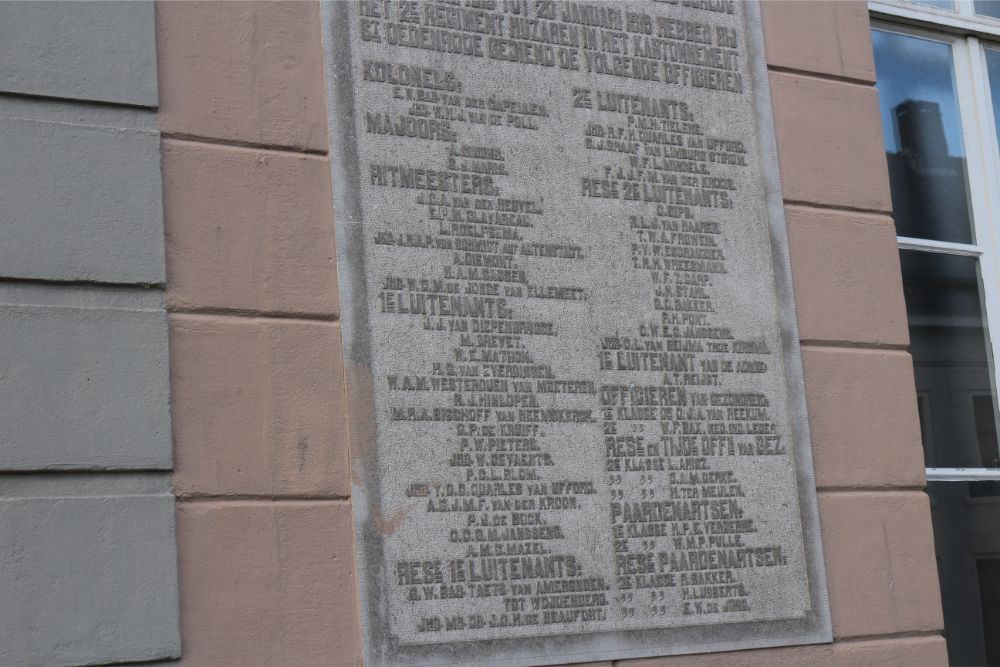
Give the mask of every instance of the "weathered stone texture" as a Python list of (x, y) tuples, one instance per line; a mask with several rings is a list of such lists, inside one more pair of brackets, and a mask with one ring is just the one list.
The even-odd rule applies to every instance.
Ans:
[(821, 493), (819, 498), (835, 637), (840, 638), (899, 633), (941, 631), (943, 624), (928, 497), (923, 491), (881, 493), (861, 492)]
[(169, 306), (180, 309), (218, 308), (298, 315), (337, 315), (338, 301), (329, 163), (326, 158), (165, 140), (163, 162), (167, 263), (170, 277), (167, 292)]
[(944, 638), (937, 636), (929, 636), (839, 643), (822, 646), (796, 647), (714, 654), (657, 658), (638, 660), (618, 661), (615, 667), (891, 667), (945, 667), (948, 663)]
[(0, 470), (73, 469), (170, 469), (171, 457), (166, 316), (161, 309), (88, 307), (83, 304), (38, 305), (0, 302), (0, 338), (5, 342), (0, 364), (0, 405), (4, 405), (4, 417), (0, 422)]
[(166, 492), (156, 495), (77, 496), (55, 497), (0, 497), (0, 591), (4, 591), (0, 612), (0, 664), (22, 666), (77, 665), (150, 660), (179, 657), (179, 629), (174, 530), (173, 497)]
[(817, 483), (819, 487), (915, 487), (924, 485), (923, 460), (915, 396), (912, 388), (913, 372), (910, 355), (900, 351), (835, 348), (809, 346), (803, 349), (803, 359), (813, 438)]
[(164, 282), (164, 254), (158, 132), (143, 118), (144, 112), (120, 112), (54, 103), (7, 103), (0, 99), (0, 199), (0, 277), (90, 282), (160, 284)]
[(346, 440), (340, 327), (332, 323), (186, 315), (173, 315), (171, 322), (173, 413), (176, 458), (175, 489), (179, 495), (346, 496), (350, 493)]
[(907, 345), (909, 340), (894, 226), (889, 217), (800, 206), (787, 206), (786, 211), (800, 335), (803, 340), (847, 342), (876, 345)]
[(867, 3), (862, 0), (765, 0), (761, 3), (765, 36), (765, 46), (769, 65), (874, 83), (875, 79)]
[(358, 617), (350, 505), (344, 501), (268, 503), (267, 501), (181, 503), (178, 508), (178, 543), (181, 584), (181, 619), (184, 642), (184, 664), (193, 667), (242, 667), (246, 665), (360, 665)]
[(887, 212), (892, 210), (876, 90), (870, 87), (797, 75), (772, 72), (770, 78), (784, 199), (828, 206)]
[(151, 107), (157, 105), (157, 86), (154, 29), (154, 9), (152, 0), (136, 0), (128, 2), (0, 2), (0, 91)]
[(160, 113), (161, 127), (165, 132), (323, 152), (327, 151), (319, 2), (217, 2), (156, 2), (158, 51), (161, 102)]

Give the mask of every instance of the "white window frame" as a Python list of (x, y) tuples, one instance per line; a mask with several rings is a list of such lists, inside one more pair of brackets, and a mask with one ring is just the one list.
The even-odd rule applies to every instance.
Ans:
[[(974, 243), (964, 244), (896, 236), (899, 249), (972, 257), (979, 260), (984, 315), (994, 399), (994, 416), (1000, 421), (1000, 406), (998, 402), (996, 361), (1000, 359), (1000, 227), (1000, 145), (996, 133), (985, 58), (986, 47), (1000, 51), (1000, 20), (975, 15), (973, 0), (955, 0), (955, 10), (949, 10), (898, 0), (876, 0), (868, 3), (872, 21), (872, 28), (950, 44), (952, 50), (957, 102), (965, 151)], [(927, 467), (926, 472), (927, 481), (959, 481), (1000, 480), (1000, 468), (947, 468)]]

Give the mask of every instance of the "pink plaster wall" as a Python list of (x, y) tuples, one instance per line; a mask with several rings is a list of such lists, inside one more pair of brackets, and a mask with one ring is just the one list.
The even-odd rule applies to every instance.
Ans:
[(335, 665), (359, 665), (359, 637), (346, 440), (342, 357), (319, 14), (317, 2), (165, 2), (156, 2), (168, 280), (167, 297), (171, 330), (171, 363), (183, 664), (216, 667)]
[[(183, 664), (211, 667), (258, 665), (357, 665), (360, 661), (336, 272), (318, 4), (314, 2), (179, 2), (158, 0), (157, 21), (175, 452)], [(856, 0), (781, 2), (764, 2), (765, 31), (813, 437), (820, 512), (836, 642), (826, 645), (618, 662), (625, 667), (677, 667), (803, 665), (945, 665), (946, 657), (928, 504), (924, 481), (905, 315), (881, 136), (866, 5)]]

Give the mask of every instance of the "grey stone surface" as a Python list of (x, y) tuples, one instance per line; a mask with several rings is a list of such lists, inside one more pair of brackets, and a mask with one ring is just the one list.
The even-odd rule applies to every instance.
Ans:
[(0, 98), (0, 154), (4, 155), (0, 171), (0, 276), (49, 280), (155, 284), (164, 282), (164, 251), (158, 133), (153, 112), (98, 108), (81, 105)]
[(132, 0), (128, 2), (84, 2), (70, 1), (48, 2), (0, 2), (0, 91), (153, 107), (158, 103), (156, 70), (154, 8), (153, 0)]
[(0, 472), (0, 498), (43, 497), (138, 496), (171, 494), (170, 477), (161, 471), (123, 472), (83, 471), (62, 471), (60, 472), (41, 472), (30, 474)]
[(831, 636), (793, 300), (758, 10), (755, 3), (484, 3), (463, 9), (391, 3), (324, 4), (338, 250), (351, 407), (351, 442), (366, 665), (550, 664), (829, 641)]
[(138, 286), (118, 286), (81, 284), (54, 284), (42, 282), (32, 282), (4, 281), (0, 280), (0, 304), (19, 304), (39, 306), (57, 306), (77, 308), (161, 311), (166, 307), (163, 289)]
[(0, 498), (0, 665), (16, 667), (119, 664), (176, 665), (180, 650), (173, 496), (167, 471), (171, 466), (167, 329), (163, 290), (140, 287), (165, 282), (157, 97), (154, 12), (152, 0), (127, 2), (0, 2), (0, 251)]
[[(15, 496), (7, 490), (0, 492), (0, 582), (0, 665), (42, 667), (160, 660), (179, 657), (180, 652), (173, 497), (168, 492), (151, 495), (75, 495), (72, 489), (58, 493), (51, 482), (34, 489), (22, 480)], [(0, 489), (4, 489), (10, 478), (0, 474)]]
[(0, 426), (0, 470), (95, 469), (167, 469), (171, 468), (167, 328), (165, 311), (154, 305), (163, 295), (157, 291), (138, 288), (113, 290), (49, 286), (6, 286), (0, 290), (0, 340), (5, 341), (0, 356), (0, 405), (4, 406)]
[(13, 119), (25, 118), (40, 122), (85, 125), (150, 132), (158, 132), (157, 114), (154, 110), (110, 105), (97, 105), (87, 102), (68, 100), (53, 100), (0, 93), (0, 118)]

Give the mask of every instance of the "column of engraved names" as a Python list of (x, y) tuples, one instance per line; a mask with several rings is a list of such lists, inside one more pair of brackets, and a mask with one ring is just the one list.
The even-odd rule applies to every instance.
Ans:
[(714, 277), (727, 274), (723, 216), (714, 221), (710, 212), (731, 210), (739, 202), (739, 187), (733, 173), (745, 168), (745, 146), (736, 138), (706, 135), (687, 103), (667, 98), (618, 93), (608, 89), (574, 89), (574, 105), (603, 112), (614, 121), (588, 123), (584, 129), (584, 147), (607, 158), (599, 172), (582, 176), (580, 184), (583, 197), (617, 199), (634, 210), (624, 221), (632, 238), (630, 248), (635, 275), (651, 284), (652, 308), (658, 319), (638, 321), (631, 332), (602, 336), (600, 364), (612, 377), (629, 379), (601, 385), (600, 392), (608, 467), (615, 554), (615, 574), (624, 618), (751, 613), (754, 604), (739, 572), (747, 568), (786, 566), (787, 560), (779, 545), (754, 544), (755, 523), (744, 506), (745, 489), (728, 459), (788, 455), (768, 411), (765, 393), (726, 391), (730, 374), (766, 374), (770, 352), (764, 340), (738, 340), (729, 322), (719, 321), (713, 301)]
[[(525, 175), (517, 173), (516, 158), (502, 137), (541, 128), (549, 114), (544, 104), (529, 100), (476, 95), (451, 71), (380, 60), (362, 62), (362, 79), (381, 92), (385, 111), (365, 113), (364, 132), (398, 141), (438, 141), (438, 163), (409, 164), (375, 158), (369, 165), (368, 183), (414, 205), (418, 215), (402, 224), (370, 226), (370, 241), (391, 256), (427, 255), (427, 262), (390, 262), (395, 268), (380, 279), (376, 308), (382, 314), (415, 322), (423, 334), (442, 341), (429, 347), (448, 351), (419, 373), (383, 377), (391, 399), (390, 420), (433, 424), (440, 444), (433, 449), (450, 470), (445, 479), (413, 480), (399, 491), (429, 515), (449, 516), (447, 531), (427, 539), (450, 547), (437, 558), (398, 559), (390, 565), (393, 593), (417, 610), (412, 630), (425, 635), (496, 628), (604, 621), (608, 584), (600, 575), (587, 572), (568, 548), (560, 516), (578, 511), (596, 495), (594, 480), (564, 478), (546, 441), (550, 429), (592, 429), (595, 386), (591, 380), (561, 376), (547, 360), (539, 360), (530, 340), (558, 336), (558, 322), (528, 317), (518, 305), (547, 299), (584, 305), (588, 291), (580, 286), (537, 284), (530, 279), (532, 265), (585, 261), (583, 249), (571, 242), (548, 239), (543, 232), (548, 214), (539, 198), (524, 194)], [(505, 129), (488, 142), (465, 140), (466, 129), (483, 125)], [(392, 16), (396, 6), (381, 7)]]

